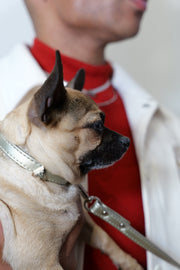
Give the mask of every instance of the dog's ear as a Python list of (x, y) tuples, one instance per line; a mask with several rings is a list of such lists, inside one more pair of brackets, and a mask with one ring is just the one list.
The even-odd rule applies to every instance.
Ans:
[(56, 51), (56, 60), (55, 65), (53, 70), (47, 79), (41, 87), (35, 94), (30, 106), (28, 114), (29, 117), (33, 123), (38, 124), (40, 119), (43, 123), (47, 125), (51, 122), (51, 114), (53, 110), (61, 108), (66, 98), (66, 92), (65, 88), (63, 84), (63, 71), (61, 59), (59, 51)]
[(83, 69), (79, 69), (81, 70), (78, 70), (74, 78), (68, 83), (66, 87), (72, 88), (77, 90), (82, 91), (83, 87), (84, 87), (85, 77), (85, 70)]

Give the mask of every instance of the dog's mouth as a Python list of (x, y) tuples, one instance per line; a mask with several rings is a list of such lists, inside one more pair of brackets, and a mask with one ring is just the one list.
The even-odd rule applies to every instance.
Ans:
[(119, 134), (106, 128), (104, 128), (101, 144), (96, 148), (92, 151), (90, 151), (80, 158), (80, 170), (82, 174), (87, 174), (90, 170), (104, 168), (111, 165), (118, 160), (124, 155), (128, 148), (130, 144), (130, 140), (126, 137)]

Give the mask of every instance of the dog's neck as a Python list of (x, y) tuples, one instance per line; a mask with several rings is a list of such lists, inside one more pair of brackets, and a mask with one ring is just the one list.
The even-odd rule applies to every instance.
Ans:
[[(59, 145), (58, 146), (58, 141), (61, 141), (60, 137), (60, 133), (58, 139), (56, 137), (48, 136), (48, 132), (40, 130), (34, 126), (32, 127), (31, 134), (27, 137), (26, 142), (26, 146), (32, 156), (42, 164), (47, 170), (56, 175), (58, 175), (65, 179), (72, 184), (77, 184), (81, 183), (84, 179), (85, 177), (84, 175), (80, 175), (79, 170), (76, 166), (70, 166), (70, 164), (74, 164), (75, 163), (74, 156), (70, 153), (66, 152), (66, 155), (64, 156), (63, 146)], [(56, 146), (52, 145), (56, 140)], [(43, 144), (42, 142), (43, 139)]]
[(42, 165), (36, 160), (21, 148), (11, 143), (0, 133), (0, 148), (3, 153), (12, 160), (20, 166), (25, 169), (32, 172), (33, 177), (39, 177), (40, 179), (61, 185), (67, 186), (71, 184), (68, 181), (61, 177), (53, 174), (44, 168), (44, 166)]

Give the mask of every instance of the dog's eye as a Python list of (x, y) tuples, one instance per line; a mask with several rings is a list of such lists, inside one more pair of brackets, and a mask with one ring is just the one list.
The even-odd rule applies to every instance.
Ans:
[(90, 128), (95, 130), (96, 132), (100, 133), (104, 130), (104, 126), (103, 121), (95, 121), (97, 122), (89, 123), (90, 124), (86, 125), (86, 128)]
[(104, 130), (104, 125), (102, 121), (99, 121), (94, 123), (94, 127), (93, 127), (96, 131), (101, 132)]

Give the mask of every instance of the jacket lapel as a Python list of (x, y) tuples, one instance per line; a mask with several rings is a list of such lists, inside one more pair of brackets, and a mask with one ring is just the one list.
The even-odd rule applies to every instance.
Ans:
[(149, 124), (153, 116), (156, 112), (158, 108), (158, 103), (147, 93), (132, 80), (125, 71), (120, 68), (116, 65), (113, 65), (114, 69), (114, 73), (112, 81), (113, 85), (118, 91), (120, 95), (123, 100), (125, 106), (128, 119), (130, 124), (133, 137), (135, 145), (136, 153), (139, 161), (142, 159), (146, 134)]

